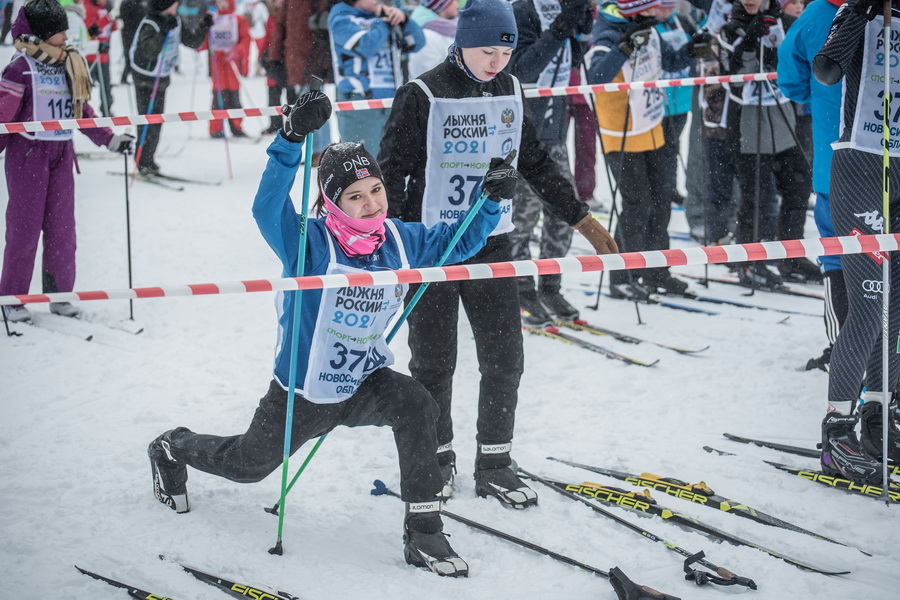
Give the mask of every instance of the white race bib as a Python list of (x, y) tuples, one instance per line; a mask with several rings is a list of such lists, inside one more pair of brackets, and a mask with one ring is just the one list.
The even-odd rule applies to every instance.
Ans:
[[(559, 85), (568, 85), (571, 63), (571, 48), (568, 38), (546, 66), (539, 76), (535, 86), (539, 88), (553, 87)], [(559, 0), (532, 0), (541, 22), (542, 31), (547, 31), (550, 25), (554, 21), (561, 11)]]
[[(65, 67), (61, 65), (48, 65), (40, 62), (29, 56), (24, 56), (28, 62), (32, 79), (33, 121), (42, 121), (69, 119), (73, 118), (73, 105), (71, 93), (67, 83)], [(72, 139), (73, 133), (71, 129), (66, 130), (44, 131), (34, 132), (34, 139), (50, 141), (60, 141)]]
[(238, 40), (238, 26), (237, 19), (235, 14), (226, 14), (224, 15), (216, 15), (213, 24), (209, 30), (209, 46), (214, 51), (228, 53), (232, 51), (237, 44)]
[[(494, 157), (505, 157), (511, 150), (519, 148), (523, 123), (523, 107), (519, 82), (515, 80), (514, 95), (476, 98), (435, 98), (424, 82), (416, 78), (413, 82), (423, 89), (430, 99), (430, 109), (427, 133), (426, 185), (423, 196), (422, 221), (428, 228), (439, 222), (454, 223), (477, 199), (476, 194), (489, 167), (490, 159)], [(491, 235), (505, 233), (513, 229), (511, 218), (512, 198), (500, 201), (501, 218)]]
[[(648, 89), (634, 90), (629, 92), (629, 103), (630, 107), (627, 131), (629, 135), (645, 133), (661, 123), (664, 115), (665, 103), (665, 92), (657, 87)], [(660, 78), (662, 73), (662, 57), (660, 37), (655, 29), (650, 32), (649, 40), (646, 45), (634, 51), (631, 57), (627, 59), (622, 69), (625, 82), (654, 80)], [(621, 137), (622, 131), (604, 131), (605, 134)]]
[[(374, 371), (394, 363), (394, 355), (387, 345), (384, 334), (392, 318), (402, 305), (408, 286), (403, 284), (394, 285), (329, 289), (323, 290), (319, 307), (317, 328), (312, 338), (305, 381), (300, 393), (313, 403), (334, 403), (342, 401), (355, 394), (363, 380)], [(363, 271), (336, 262), (334, 243), (330, 233), (327, 237), (331, 258), (326, 274), (349, 274)], [(402, 269), (409, 269), (408, 260), (397, 227), (389, 220), (385, 220), (385, 227), (389, 229), (399, 247)]]
[[(885, 117), (883, 108), (885, 63), (886, 57), (890, 56), (890, 86), (893, 96), (891, 100), (891, 115), (888, 115), (890, 144), (889, 153), (895, 157), (900, 156), (900, 86), (900, 52), (897, 51), (900, 44), (900, 30), (891, 29), (891, 48), (886, 48), (884, 37), (884, 20), (881, 14), (867, 24), (865, 33), (863, 61), (854, 121), (848, 142), (840, 143), (840, 147), (849, 147), (871, 153), (882, 154), (884, 146), (884, 123)], [(893, 9), (893, 18), (900, 18), (900, 11)], [(842, 112), (842, 131), (845, 125)]]

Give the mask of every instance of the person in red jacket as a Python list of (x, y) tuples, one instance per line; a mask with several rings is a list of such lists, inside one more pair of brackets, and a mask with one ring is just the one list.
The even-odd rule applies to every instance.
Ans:
[[(240, 75), (245, 77), (249, 74), (250, 37), (248, 24), (243, 17), (235, 13), (234, 0), (217, 0), (216, 5), (217, 11), (206, 42), (200, 49), (208, 48), (210, 56), (210, 68), (213, 85), (213, 109), (242, 108), (240, 100)], [(211, 120), (210, 125), (210, 135), (214, 138), (224, 137), (223, 120)], [(232, 134), (236, 137), (246, 137), (241, 125), (243, 119), (228, 119)]]
[(111, 109), (113, 103), (109, 56), (111, 33), (117, 29), (115, 21), (111, 18), (107, 9), (107, 0), (90, 0), (84, 4), (85, 12), (85, 25), (92, 40), (96, 41), (99, 45), (96, 53), (88, 53), (85, 57), (90, 67), (92, 78), (99, 84), (101, 99), (101, 114), (107, 117), (112, 116)]

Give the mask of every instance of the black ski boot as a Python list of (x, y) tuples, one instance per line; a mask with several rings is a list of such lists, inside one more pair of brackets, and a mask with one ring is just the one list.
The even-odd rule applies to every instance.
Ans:
[[(860, 424), (860, 444), (864, 451), (874, 458), (880, 461), (882, 457), (883, 443), (883, 417), (882, 413), (883, 407), (881, 402), (868, 401), (862, 405), (859, 412)], [(888, 454), (889, 462), (900, 463), (900, 433), (893, 415), (889, 415)]]
[(641, 302), (645, 302), (649, 301), (651, 294), (655, 292), (643, 284), (636, 281), (631, 283), (610, 284), (610, 297), (615, 299), (636, 300)]
[(406, 562), (411, 565), (428, 569), (441, 576), (458, 577), (468, 577), (468, 564), (454, 552), (442, 530), (443, 524), (440, 515), (440, 500), (435, 500), (430, 502), (407, 503), (404, 524), (404, 554)]
[(645, 285), (658, 293), (666, 295), (681, 296), (689, 298), (696, 298), (697, 294), (693, 291), (689, 289), (688, 283), (674, 277), (667, 271), (665, 274), (652, 280), (648, 281), (648, 277), (643, 279)]
[(822, 425), (822, 448), (821, 463), (822, 471), (828, 474), (848, 479), (855, 482), (876, 485), (881, 484), (881, 464), (868, 455), (862, 448), (855, 432), (855, 427), (857, 420), (857, 415), (843, 415), (837, 412), (829, 412), (823, 420)]
[(783, 285), (783, 281), (781, 277), (769, 269), (761, 262), (755, 262), (748, 265), (744, 265), (738, 270), (739, 280), (741, 284), (747, 287), (752, 287), (774, 289)]
[(824, 280), (824, 276), (820, 268), (807, 258), (801, 257), (799, 258), (786, 259), (778, 263), (778, 269), (781, 276), (785, 281), (801, 283), (815, 283), (822, 284)]
[(537, 494), (517, 477), (510, 455), (512, 443), (487, 445), (480, 444), (477, 454), (474, 474), (476, 494), (481, 497), (493, 496), (498, 499), (506, 506), (518, 509), (523, 509), (529, 506), (537, 504)]
[(522, 322), (526, 327), (542, 328), (553, 325), (553, 320), (539, 300), (534, 289), (519, 290), (519, 296), (520, 308), (524, 311), (522, 315)]
[(579, 318), (579, 311), (566, 300), (558, 290), (552, 291), (542, 290), (538, 292), (539, 300), (549, 313), (564, 321), (573, 321)]
[(440, 467), (443, 484), (443, 488), (438, 495), (440, 499), (445, 501), (452, 497), (453, 493), (453, 487), (456, 471), (456, 457), (455, 453), (452, 449), (452, 444), (449, 443), (438, 447), (437, 452), (438, 463)]
[(182, 427), (164, 433), (149, 444), (148, 451), (152, 471), (154, 495), (161, 502), (179, 513), (189, 512), (190, 504), (187, 493), (186, 482), (188, 478), (187, 467), (182, 463), (177, 462), (172, 454), (170, 444), (173, 436), (188, 429)]

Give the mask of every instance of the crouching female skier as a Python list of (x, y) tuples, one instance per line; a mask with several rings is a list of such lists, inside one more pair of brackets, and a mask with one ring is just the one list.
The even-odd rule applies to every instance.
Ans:
[[(382, 335), (393, 315), (402, 304), (407, 285), (396, 285), (304, 291), (297, 354), (290, 354), (295, 294), (282, 294), (278, 299), (278, 342), (273, 380), (245, 434), (225, 437), (197, 434), (181, 427), (163, 433), (148, 446), (156, 498), (180, 513), (190, 510), (186, 487), (188, 466), (241, 483), (260, 481), (283, 464), (283, 435), (288, 394), (295, 393), (290, 452), (341, 425), (352, 427), (367, 425), (392, 427), (399, 455), (402, 497), (406, 503), (404, 535), (406, 561), (444, 576), (467, 576), (469, 566), (452, 550), (443, 533), (438, 495), (443, 483), (437, 456), (437, 405), (422, 384), (389, 368), (395, 360)], [(318, 175), (320, 196), (314, 205), (320, 218), (309, 219), (305, 275), (320, 275), (434, 266), (463, 222), (439, 223), (432, 227), (386, 218), (388, 203), (378, 162), (360, 143), (331, 144), (322, 154)], [(285, 277), (295, 275), (302, 219), (295, 211), (289, 193), (297, 172), (306, 135), (324, 125), (331, 113), (331, 103), (318, 90), (300, 97), (268, 150), (269, 158), (252, 210), (262, 234), (281, 261)], [(500, 219), (498, 199), (512, 197), (518, 173), (503, 163), (489, 170), (483, 188), (489, 198), (448, 257), (447, 263), (461, 262), (477, 253)], [(291, 361), (296, 365), (297, 389), (287, 391)]]

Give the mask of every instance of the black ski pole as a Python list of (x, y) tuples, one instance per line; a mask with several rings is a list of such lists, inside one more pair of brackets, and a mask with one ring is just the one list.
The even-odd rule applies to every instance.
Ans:
[[(132, 248), (131, 239), (130, 216), (130, 199), (128, 171), (128, 154), (123, 152), (124, 167), (125, 196), (126, 216), (127, 261), (128, 265), (128, 285), (129, 289), (133, 289), (132, 275), (133, 277), (132, 264)], [(133, 304), (133, 299), (129, 299), (129, 319), (134, 321)]]
[[(652, 541), (664, 544), (666, 548), (686, 558), (684, 564), (685, 579), (693, 581), (700, 587), (709, 583), (725, 586), (736, 585), (745, 586), (755, 590), (758, 586), (752, 579), (741, 577), (728, 570), (704, 559), (706, 554), (702, 551), (694, 553), (662, 538), (606, 510), (590, 500), (556, 485), (540, 476), (531, 473), (519, 467), (518, 471), (526, 477), (539, 482), (562, 495), (586, 505), (596, 512), (626, 527)], [(712, 570), (712, 573), (690, 568), (693, 563), (697, 563)]]
[[(481, 531), (550, 557), (561, 562), (577, 567), (609, 580), (615, 590), (619, 600), (679, 600), (681, 599), (632, 582), (618, 567), (614, 567), (608, 572), (586, 564), (533, 543), (492, 528), (488, 526), (442, 509), (441, 515)], [(380, 479), (373, 482), (374, 487), (371, 491), (371, 495), (389, 495), (399, 499), (400, 495), (386, 486)]]

